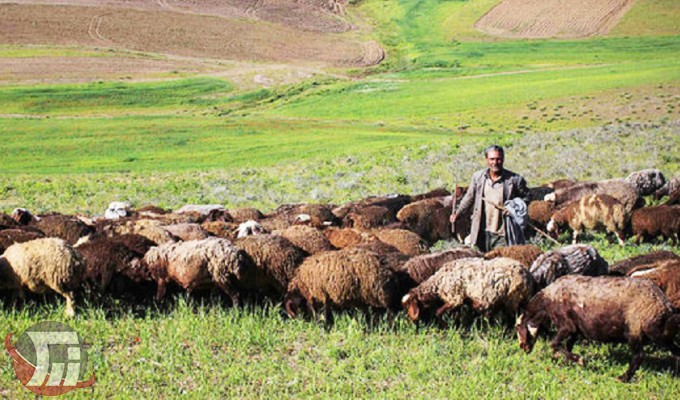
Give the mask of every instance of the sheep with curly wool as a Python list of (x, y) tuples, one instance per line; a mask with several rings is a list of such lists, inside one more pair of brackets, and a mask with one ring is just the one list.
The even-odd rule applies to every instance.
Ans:
[(196, 223), (181, 223), (177, 224), (166, 225), (162, 227), (172, 235), (184, 241), (193, 240), (200, 240), (209, 237), (209, 235), (202, 227), (202, 226)]
[(424, 317), (427, 311), (435, 309), (435, 317), (440, 318), (447, 312), (459, 310), (464, 304), (470, 304), (473, 310), (487, 317), (497, 312), (503, 312), (514, 315), (530, 298), (533, 293), (534, 284), (531, 275), (518, 261), (507, 258), (497, 258), (490, 260), (486, 260), (479, 258), (466, 258), (447, 263), (432, 276), (410, 291), (402, 300), (402, 304), (410, 319), (415, 322)]
[(553, 214), (557, 211), (554, 202), (541, 200), (537, 200), (529, 203), (528, 206), (528, 214), (531, 222), (536, 226), (543, 227), (547, 225), (552, 217)]
[(603, 259), (595, 248), (589, 245), (581, 244), (567, 246), (546, 252), (536, 259), (529, 269), (536, 283), (538, 289), (545, 287), (564, 275), (577, 274), (592, 276), (606, 275), (608, 272), (608, 265), (607, 261)]
[[(409, 204), (401, 209), (397, 214), (397, 219), (402, 223), (405, 228), (414, 232), (419, 235), (429, 244), (433, 244), (440, 240), (450, 240), (453, 236), (450, 220), (452, 202), (453, 196), (448, 197), (430, 198)], [(460, 242), (470, 233), (471, 221), (471, 210), (463, 214), (459, 215), (456, 221), (455, 228), (455, 232), (456, 236)]]
[(72, 318), (75, 314), (74, 301), (74, 291), (80, 287), (83, 276), (85, 265), (81, 255), (63, 240), (58, 238), (42, 238), (22, 243), (16, 243), (8, 247), (0, 258), (0, 270), (4, 269), (3, 276), (12, 278), (0, 282), (0, 288), (17, 290), (22, 298), (24, 286), (32, 292), (43, 293), (49, 289), (57, 293), (66, 299), (65, 315)]
[(411, 277), (415, 284), (420, 284), (429, 278), (447, 263), (456, 260), (464, 258), (481, 258), (483, 254), (475, 249), (468, 247), (458, 247), (431, 254), (424, 254), (410, 258), (401, 268), (404, 271)]
[(500, 257), (504, 257), (513, 259), (521, 263), (527, 270), (539, 256), (543, 254), (542, 250), (538, 246), (529, 244), (527, 245), (518, 245), (499, 247), (484, 254), (484, 259), (492, 259)]
[(680, 349), (674, 343), (674, 338), (680, 331), (680, 315), (674, 312), (668, 299), (657, 286), (647, 280), (615, 277), (564, 276), (535, 295), (528, 304), (524, 313), (518, 318), (516, 326), (520, 347), (527, 353), (532, 352), (538, 333), (542, 327), (551, 323), (557, 331), (550, 344), (555, 352), (563, 354), (568, 361), (584, 364), (582, 357), (572, 353), (572, 348), (579, 336), (600, 342), (628, 343), (633, 354), (628, 369), (618, 380), (629, 382), (638, 368), (644, 356), (643, 345), (649, 341), (669, 349), (680, 363)]
[(144, 257), (144, 262), (148, 267), (153, 278), (158, 284), (156, 299), (161, 300), (165, 295), (168, 283), (173, 281), (183, 288), (189, 291), (210, 287), (216, 285), (228, 295), (234, 305), (239, 305), (239, 282), (251, 273), (253, 268), (245, 252), (235, 247), (228, 239), (212, 238), (173, 243), (169, 242), (150, 249)]
[(309, 254), (315, 254), (324, 251), (328, 251), (334, 249), (329, 240), (322, 231), (311, 226), (303, 225), (293, 225), (285, 229), (272, 232), (275, 235), (281, 236), (287, 239), (296, 246), (300, 248)]
[(368, 230), (388, 225), (396, 222), (396, 215), (386, 207), (371, 205), (372, 206), (357, 207), (345, 215), (342, 224), (345, 227), (353, 228), (363, 230)]
[(597, 230), (604, 229), (616, 235), (618, 241), (621, 246), (625, 246), (624, 237), (624, 230), (626, 227), (630, 216), (625, 210), (623, 205), (613, 197), (602, 194), (585, 195), (578, 201), (572, 202), (554, 213), (547, 225), (547, 231), (556, 237), (559, 235), (561, 227), (569, 227), (573, 232), (573, 244), (577, 243), (579, 234), (586, 229), (591, 230)]
[(641, 240), (653, 240), (660, 236), (665, 240), (671, 239), (673, 245), (675, 246), (680, 238), (680, 206), (659, 205), (641, 208), (634, 211), (631, 216), (630, 223), (632, 232), (635, 237), (636, 244), (640, 244)]
[(368, 232), (382, 242), (397, 249), (400, 252), (408, 256), (417, 256), (423, 254), (427, 251), (427, 245), (419, 235), (411, 231), (403, 229), (375, 229)]

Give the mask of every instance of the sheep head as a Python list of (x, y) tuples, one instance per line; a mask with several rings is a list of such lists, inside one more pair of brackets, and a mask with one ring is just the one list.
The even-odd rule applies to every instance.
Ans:
[(295, 288), (287, 292), (284, 298), (284, 303), (286, 312), (288, 316), (292, 319), (296, 318), (302, 305), (306, 301), (304, 297), (301, 293), (299, 289)]
[(532, 351), (537, 338), (538, 330), (538, 326), (535, 326), (528, 322), (524, 314), (517, 318), (515, 329), (516, 328), (517, 333), (520, 347), (528, 354)]
[(16, 208), (12, 211), (11, 218), (20, 225), (27, 225), (32, 222), (40, 219), (36, 217), (29, 211), (25, 208)]
[(411, 294), (406, 294), (402, 299), (402, 305), (410, 319), (414, 322), (418, 321), (420, 314), (420, 306), (419, 302), (415, 296)]
[(248, 221), (241, 223), (235, 232), (237, 238), (241, 238), (252, 235), (256, 235), (265, 233), (265, 229), (263, 227), (259, 222), (252, 220), (248, 220)]

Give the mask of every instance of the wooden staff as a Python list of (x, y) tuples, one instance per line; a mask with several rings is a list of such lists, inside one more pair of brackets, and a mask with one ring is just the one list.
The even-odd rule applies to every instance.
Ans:
[[(561, 246), (561, 243), (554, 239), (546, 233), (544, 232), (529, 221), (529, 226), (535, 230), (538, 233), (559, 246)], [(487, 198), (482, 197), (482, 200), (487, 203), (490, 204), (495, 207), (495, 208), (504, 212), (506, 211), (506, 207), (496, 204), (491, 201), (486, 199)]]

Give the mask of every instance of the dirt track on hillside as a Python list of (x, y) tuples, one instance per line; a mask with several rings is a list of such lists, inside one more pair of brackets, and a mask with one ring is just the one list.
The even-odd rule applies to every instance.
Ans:
[(496, 36), (512, 38), (578, 38), (606, 34), (632, 6), (635, 0), (504, 0), (476, 22), (475, 28), (484, 33)]
[[(244, 60), (283, 63), (309, 62), (327, 66), (348, 67), (370, 66), (380, 62), (384, 56), (383, 50), (373, 42), (364, 42), (341, 35), (300, 30), (282, 25), (231, 18), (149, 9), (108, 7), (30, 5), (2, 4), (0, 8), (0, 20), (7, 22), (0, 25), (0, 43), (29, 45), (36, 44), (79, 46), (94, 46), (166, 54), (175, 56), (227, 60)], [(155, 3), (172, 5), (176, 0), (162, 0)], [(129, 3), (148, 5), (147, 2), (136, 0)]]

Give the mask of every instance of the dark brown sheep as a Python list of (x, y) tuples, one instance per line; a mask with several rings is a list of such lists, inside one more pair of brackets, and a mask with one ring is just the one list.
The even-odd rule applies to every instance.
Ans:
[(530, 268), (533, 263), (539, 256), (543, 254), (542, 250), (537, 245), (515, 245), (513, 246), (501, 247), (488, 252), (484, 256), (485, 259), (491, 259), (501, 257), (510, 258), (519, 262), (526, 268)]
[(279, 231), (275, 231), (272, 233), (281, 236), (287, 239), (296, 246), (300, 248), (309, 254), (315, 254), (324, 251), (333, 250), (333, 247), (328, 239), (321, 230), (318, 229), (311, 226), (301, 225), (294, 225), (284, 230)]
[[(415, 202), (429, 198), (442, 197), (450, 196), (452, 192), (450, 192), (444, 188), (438, 188), (431, 191), (424, 193), (411, 196), (411, 202)], [(466, 189), (465, 187), (458, 187), (457, 190), (462, 193), (460, 196), (462, 197)]]
[(658, 262), (650, 268), (649, 266), (635, 268), (628, 273), (629, 277), (641, 279), (648, 279), (661, 288), (675, 309), (680, 311), (680, 258), (673, 260), (666, 260)]
[(611, 265), (609, 269), (609, 274), (623, 276), (628, 274), (633, 269), (637, 270), (651, 268), (661, 261), (670, 260), (680, 260), (680, 256), (672, 252), (662, 250), (660, 251), (656, 251), (645, 254), (632, 257), (619, 261)]
[(528, 353), (532, 351), (539, 329), (550, 322), (558, 331), (550, 343), (553, 350), (564, 355), (567, 360), (583, 364), (583, 358), (571, 352), (578, 336), (601, 342), (628, 343), (633, 356), (628, 369), (619, 379), (627, 383), (634, 375), (644, 357), (643, 346), (647, 340), (669, 349), (680, 362), (680, 349), (673, 342), (674, 337), (680, 330), (680, 314), (674, 314), (670, 302), (657, 286), (645, 280), (619, 277), (603, 277), (565, 276), (541, 291), (532, 298), (525, 311), (517, 321), (516, 329), (518, 334), (520, 347)]
[(563, 275), (574, 274), (579, 274), (591, 276), (596, 276), (608, 274), (608, 263), (601, 257), (596, 249), (589, 245), (581, 244), (576, 244), (549, 251), (538, 257), (530, 267), (530, 271), (536, 283), (538, 289), (545, 287), (549, 285)]
[(15, 243), (21, 243), (40, 238), (44, 237), (44, 234), (35, 231), (20, 229), (8, 229), (0, 231), (0, 256), (5, 250), (5, 249)]
[(137, 264), (143, 258), (144, 254), (132, 250), (123, 243), (104, 237), (100, 237), (89, 241), (78, 246), (77, 250), (82, 256), (85, 262), (85, 272), (84, 279), (92, 288), (102, 292), (107, 289), (117, 271), (128, 271), (134, 260)]
[(340, 249), (357, 245), (361, 243), (362, 239), (362, 232), (356, 229), (350, 228), (328, 228), (323, 231), (324, 235), (326, 236), (333, 247)]
[(657, 190), (652, 196), (657, 200), (658, 200), (665, 196), (671, 196), (672, 193), (680, 193), (680, 177), (674, 177), (666, 182), (666, 184)]
[(380, 206), (385, 207), (395, 214), (403, 207), (411, 202), (411, 196), (401, 195), (388, 195), (384, 196), (374, 196), (351, 202), (335, 208), (332, 211), (335, 216), (342, 220), (350, 212), (356, 210), (354, 209), (370, 206)]
[(369, 232), (382, 242), (394, 247), (400, 252), (409, 256), (416, 256), (425, 253), (427, 250), (427, 246), (420, 236), (415, 233), (408, 230), (400, 229), (374, 229)]
[(368, 230), (384, 226), (396, 222), (396, 215), (386, 207), (380, 206), (367, 206), (365, 207), (358, 207), (347, 213), (343, 219), (343, 227), (353, 228), (363, 230)]
[(658, 206), (645, 207), (634, 211), (630, 217), (632, 233), (636, 236), (635, 243), (639, 244), (641, 240), (651, 240), (660, 236), (666, 239), (670, 239), (675, 246), (678, 242), (680, 231), (680, 206), (673, 206), (662, 205)]
[(482, 253), (470, 247), (459, 247), (435, 253), (422, 255), (411, 258), (400, 268), (409, 275), (415, 284), (419, 284), (426, 280), (435, 273), (445, 264), (452, 261), (464, 258), (482, 258)]
[(38, 229), (44, 233), (46, 237), (56, 237), (65, 240), (69, 245), (73, 245), (82, 237), (87, 236), (95, 232), (95, 228), (86, 224), (77, 218), (61, 214), (52, 214), (42, 215), (38, 217), (33, 216), (27, 209), (15, 209), (11, 217), (21, 225), (30, 225)]
[[(397, 215), (397, 219), (402, 222), (403, 226), (421, 236), (430, 245), (440, 240), (448, 240), (453, 237), (450, 220), (451, 212), (451, 197), (447, 198), (431, 198), (412, 203), (402, 208)], [(470, 221), (471, 211), (463, 215), (459, 215), (456, 221), (455, 232), (457, 238), (460, 242), (470, 233), (471, 219)]]

